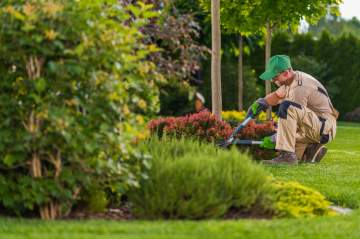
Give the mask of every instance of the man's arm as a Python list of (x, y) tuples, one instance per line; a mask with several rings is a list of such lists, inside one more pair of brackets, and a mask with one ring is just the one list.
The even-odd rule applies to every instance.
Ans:
[(268, 105), (273, 106), (277, 105), (284, 99), (286, 94), (282, 88), (281, 86), (278, 90), (271, 93), (267, 95), (266, 94), (265, 100)]

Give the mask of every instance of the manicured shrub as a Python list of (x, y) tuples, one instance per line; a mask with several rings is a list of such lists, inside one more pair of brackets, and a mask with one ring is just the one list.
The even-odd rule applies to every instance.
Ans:
[(149, 122), (148, 127), (151, 133), (161, 137), (164, 133), (170, 136), (180, 137), (195, 138), (204, 141), (211, 142), (226, 138), (231, 134), (232, 130), (231, 126), (227, 123), (223, 121), (220, 121), (213, 115), (208, 111), (202, 111), (202, 112), (179, 117), (170, 117), (153, 120)]
[(266, 136), (273, 135), (276, 131), (276, 123), (273, 121), (267, 121), (262, 123), (258, 123), (254, 120), (251, 120), (246, 127), (241, 130), (237, 137), (243, 139), (251, 139), (255, 140), (257, 139), (261, 139)]
[[(215, 116), (208, 111), (202, 111), (202, 112), (179, 117), (168, 117), (151, 120), (148, 125), (151, 134), (161, 137), (165, 134), (170, 136), (194, 138), (204, 141), (211, 142), (227, 138), (231, 134), (234, 129), (226, 122), (217, 120)], [(245, 139), (260, 139), (275, 133), (276, 123), (273, 121), (269, 121), (258, 123), (253, 119), (237, 136), (238, 138)]]
[(326, 215), (335, 215), (335, 213), (329, 208), (330, 202), (326, 200), (322, 194), (315, 190), (304, 186), (297, 182), (293, 181), (286, 182), (284, 181), (273, 181), (272, 185), (273, 189), (273, 205), (276, 216), (281, 217), (310, 217)]
[(97, 1), (75, 0), (64, 1), (58, 0), (46, 1), (28, 0), (6, 0), (0, 2), (0, 73), (2, 77), (0, 85), (0, 204), (10, 211), (20, 214), (28, 210), (39, 210), (42, 218), (54, 218), (69, 211), (83, 189), (94, 185), (111, 190), (116, 193), (123, 193), (130, 187), (137, 186), (146, 162), (143, 154), (133, 147), (131, 143), (134, 136), (141, 128), (137, 128), (143, 117), (154, 113), (158, 108), (158, 91), (156, 87), (156, 80), (161, 78), (154, 69), (156, 65), (146, 60), (149, 54), (157, 50), (156, 46), (143, 44), (143, 34), (138, 30), (148, 22), (148, 18), (155, 15), (150, 6), (138, 1), (138, 5), (131, 5), (127, 8), (122, 8), (117, 0), (108, 1), (102, 0)]
[(237, 208), (241, 211), (247, 210), (256, 204), (259, 211), (264, 210), (260, 202), (267, 187), (267, 174), (261, 166), (254, 164), (246, 154), (241, 154), (236, 150), (220, 150), (212, 145), (184, 139), (177, 140), (173, 139), (164, 139), (160, 140), (153, 138), (142, 146), (149, 148), (152, 156), (149, 179), (141, 181), (140, 188), (133, 190), (129, 194), (129, 200), (132, 205), (132, 211), (138, 218), (150, 218), (154, 219), (163, 218), (178, 219), (176, 218), (189, 219), (216, 218), (222, 217), (231, 208)]
[[(156, 119), (149, 122), (148, 127), (153, 136), (161, 137), (165, 134), (171, 137), (183, 137), (196, 139), (201, 141), (212, 142), (218, 142), (224, 140), (231, 134), (234, 129), (226, 122), (217, 120), (208, 110), (195, 114), (179, 117), (168, 117)], [(259, 122), (252, 120), (248, 124), (236, 137), (242, 139), (260, 140), (264, 137), (274, 134), (276, 131), (276, 122), (273, 121)], [(242, 151), (248, 151), (253, 155), (256, 160), (270, 159), (275, 157), (275, 151), (263, 149), (257, 145), (253, 146), (242, 145), (238, 145), (238, 148)]]

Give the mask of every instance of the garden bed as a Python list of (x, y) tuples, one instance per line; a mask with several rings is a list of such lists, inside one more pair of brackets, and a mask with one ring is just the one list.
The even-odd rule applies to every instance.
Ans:
[(130, 207), (127, 205), (117, 208), (109, 208), (105, 210), (107, 211), (101, 212), (91, 212), (87, 210), (76, 210), (72, 212), (68, 215), (61, 218), (62, 219), (72, 219), (70, 220), (79, 219), (96, 219), (117, 220), (131, 220), (135, 219), (135, 218), (131, 212)]

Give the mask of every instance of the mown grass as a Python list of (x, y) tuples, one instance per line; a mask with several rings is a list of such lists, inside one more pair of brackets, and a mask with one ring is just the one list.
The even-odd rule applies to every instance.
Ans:
[(321, 239), (325, 238), (329, 239), (342, 238), (346, 239), (351, 238), (360, 238), (360, 212), (358, 211), (351, 216), (323, 217), (311, 219), (293, 219), (259, 220), (219, 221), (138, 221), (126, 222), (104, 221), (76, 221), (70, 222), (66, 221), (46, 222), (42, 222), (38, 220), (10, 220), (2, 219), (0, 222), (0, 239), (15, 239), (25, 238), (34, 239), (43, 239), (47, 238), (56, 239), (92, 239), (98, 238), (107, 239), (120, 238), (135, 239), (139, 238), (148, 239), (158, 239), (173, 238), (178, 239), (201, 238), (209, 239), (244, 238), (254, 239), (265, 238), (269, 239), (282, 238), (288, 238), (295, 239), (302, 238)]
[[(49, 238), (131, 238), (155, 238), (159, 239), (166, 238), (263, 238), (289, 238), (293, 239), (302, 238), (345, 238), (360, 238), (360, 209), (356, 209), (352, 214), (345, 216), (323, 217), (304, 219), (245, 220), (229, 221), (218, 221), (214, 220), (210, 221), (124, 221), (120, 222), (112, 221), (58, 221), (46, 222), (38, 220), (10, 219), (0, 219), (0, 239), (34, 238), (38, 239)], [(339, 204), (354, 207), (360, 207), (360, 181), (357, 176), (360, 169), (360, 124), (339, 124), (337, 139), (329, 145), (329, 153), (321, 164), (307, 165), (302, 165), (295, 167), (272, 167), (266, 168), (277, 177), (285, 179), (296, 180), (304, 184), (319, 190), (330, 200)]]
[(353, 208), (357, 208), (360, 207), (360, 181), (358, 177), (360, 170), (360, 124), (348, 123), (339, 123), (336, 139), (328, 145), (328, 153), (320, 164), (302, 164), (296, 167), (283, 167), (285, 166), (267, 167), (276, 177), (285, 179), (298, 181), (305, 185), (309, 186), (316, 189), (325, 195), (328, 199), (336, 204)]

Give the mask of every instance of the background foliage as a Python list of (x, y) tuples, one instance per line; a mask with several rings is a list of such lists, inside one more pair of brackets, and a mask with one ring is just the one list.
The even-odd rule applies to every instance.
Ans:
[[(161, 50), (149, 53), (149, 61), (153, 62), (156, 66), (158, 71), (163, 75), (166, 81), (162, 81), (159, 85), (160, 91), (160, 115), (180, 115), (191, 112), (193, 108), (194, 91), (195, 93), (198, 82), (198, 72), (201, 67), (201, 61), (209, 56), (210, 50), (205, 46), (198, 43), (197, 41), (200, 36), (200, 26), (191, 13), (184, 11), (179, 11), (174, 2), (162, 0), (158, 1), (152, 0), (145, 1), (154, 5), (154, 10), (158, 11), (159, 15), (151, 20), (150, 22), (141, 28), (142, 32), (146, 36), (144, 40), (147, 44), (154, 44)], [(136, 0), (129, 0), (127, 1), (122, 1), (124, 5), (137, 2)]]
[[(129, 5), (127, 9), (119, 7), (118, 1), (31, 1), (8, 0), (0, 2), (0, 73), (2, 77), (0, 84), (0, 205), (17, 213), (40, 208), (41, 218), (54, 218), (69, 211), (83, 189), (96, 184), (115, 193), (122, 193), (131, 187), (137, 186), (143, 169), (146, 165), (146, 157), (130, 144), (139, 128), (144, 122), (144, 116), (149, 115), (158, 110), (158, 91), (155, 84), (162, 77), (155, 70), (155, 65), (145, 59), (151, 53), (157, 51), (157, 46), (143, 44), (144, 35), (138, 30), (147, 23), (149, 18), (156, 16), (148, 4)], [(130, 12), (134, 17), (131, 21)]]

